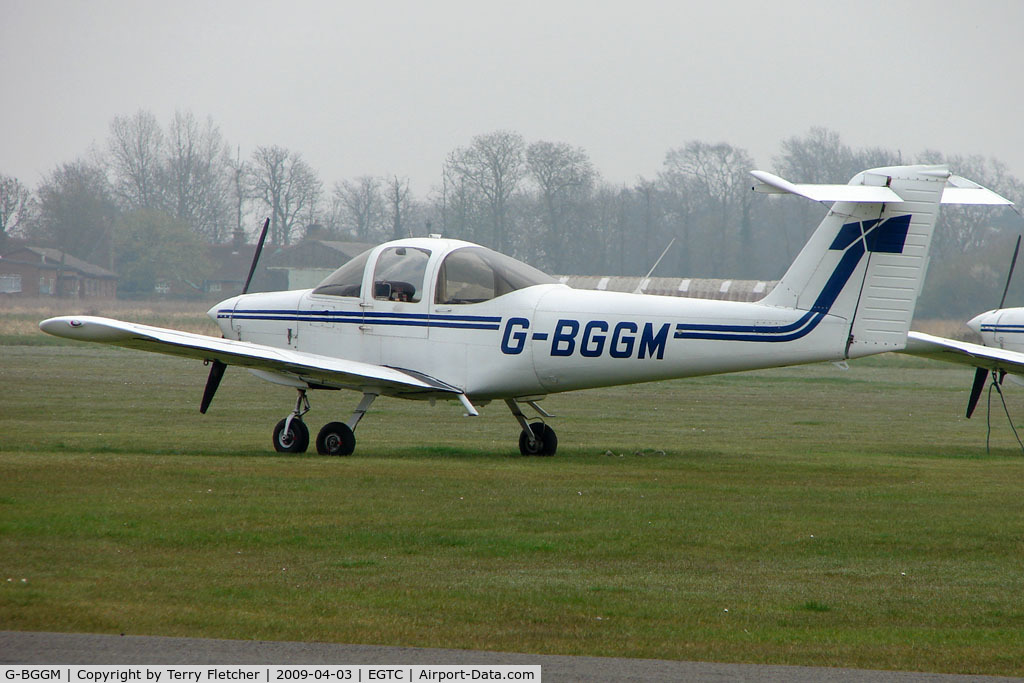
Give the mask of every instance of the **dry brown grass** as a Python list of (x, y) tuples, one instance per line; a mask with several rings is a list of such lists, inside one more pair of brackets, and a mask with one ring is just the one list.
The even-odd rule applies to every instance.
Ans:
[(912, 329), (928, 334), (975, 343), (981, 343), (980, 336), (972, 330), (966, 326), (965, 322), (959, 320), (927, 319), (923, 320), (915, 319), (912, 325)]
[(192, 332), (217, 335), (220, 329), (205, 315), (211, 302), (193, 301), (137, 301), (97, 299), (84, 300), (47, 297), (17, 299), (0, 296), (0, 336), (30, 336), (39, 334), (38, 322), (47, 318), (62, 315), (90, 315), (108, 317), (147, 324), (174, 328)]

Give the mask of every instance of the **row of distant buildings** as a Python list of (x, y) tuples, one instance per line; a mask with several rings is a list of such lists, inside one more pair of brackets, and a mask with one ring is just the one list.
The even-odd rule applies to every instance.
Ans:
[[(0, 256), (0, 303), (6, 297), (59, 297), (75, 299), (112, 299), (117, 297), (118, 274), (55, 249), (23, 245), (11, 247)], [(258, 291), (312, 288), (341, 265), (372, 246), (364, 243), (321, 240), (306, 240), (292, 247), (268, 249), (261, 260), (265, 263), (256, 273), (251, 290)], [(754, 301), (764, 296), (776, 283), (772, 281), (757, 281), (720, 279), (563, 276), (560, 281), (576, 288), (738, 301)], [(256, 248), (237, 240), (232, 244), (208, 246), (208, 257), (214, 268), (210, 278), (196, 283), (180, 280), (157, 282), (156, 295), (172, 298), (226, 298), (241, 291)]]
[[(11, 246), (0, 255), (0, 297), (56, 297), (78, 299), (112, 299), (117, 297), (118, 274), (98, 265), (89, 263), (57, 249), (27, 245)], [(372, 246), (364, 243), (309, 240), (292, 247), (264, 250), (263, 261), (253, 281), (253, 290), (270, 290), (312, 287), (341, 265)], [(227, 297), (242, 290), (256, 247), (236, 241), (232, 244), (208, 246), (207, 258), (213, 266), (211, 276), (199, 283), (181, 279), (161, 281), (156, 284), (156, 294), (170, 298), (210, 298)]]

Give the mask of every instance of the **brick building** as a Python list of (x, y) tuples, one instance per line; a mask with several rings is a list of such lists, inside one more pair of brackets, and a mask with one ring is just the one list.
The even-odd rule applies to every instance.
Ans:
[(26, 246), (14, 248), (0, 256), (0, 295), (23, 297), (36, 297), (55, 296), (84, 299), (112, 299), (116, 297), (118, 275), (103, 268), (86, 262), (56, 249)]

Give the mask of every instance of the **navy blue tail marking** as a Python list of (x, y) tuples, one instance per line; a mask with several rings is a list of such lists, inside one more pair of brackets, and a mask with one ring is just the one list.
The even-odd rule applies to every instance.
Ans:
[(843, 224), (829, 248), (834, 251), (846, 250), (842, 257), (809, 311), (793, 323), (781, 325), (746, 326), (677, 324), (673, 338), (682, 339), (782, 342), (798, 339), (810, 333), (829, 311), (857, 268), (865, 253), (903, 253), (911, 221), (911, 213), (882, 220), (874, 219)]

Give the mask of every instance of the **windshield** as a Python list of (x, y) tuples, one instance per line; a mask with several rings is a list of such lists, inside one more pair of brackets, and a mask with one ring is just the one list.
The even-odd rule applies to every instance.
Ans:
[(439, 272), (434, 302), (441, 304), (467, 304), (483, 302), (514, 291), (535, 285), (558, 283), (555, 279), (539, 270), (512, 258), (482, 247), (465, 247), (452, 252), (445, 259)]
[(361, 293), (361, 287), (365, 266), (371, 250), (367, 250), (349, 261), (323, 280), (318, 287), (314, 290), (314, 294), (353, 297), (359, 297)]
[(374, 274), (374, 297), (378, 299), (417, 303), (422, 299), (427, 263), (431, 254), (429, 250), (402, 246), (385, 249), (378, 257)]

